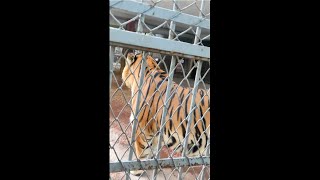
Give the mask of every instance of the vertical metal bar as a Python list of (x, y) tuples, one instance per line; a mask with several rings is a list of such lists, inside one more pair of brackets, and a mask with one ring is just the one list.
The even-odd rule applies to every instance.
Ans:
[[(182, 153), (183, 157), (186, 157), (186, 151), (188, 151), (187, 147), (186, 149), (188, 143), (188, 139), (190, 132), (190, 128), (193, 117), (192, 109), (194, 108), (195, 104), (195, 99), (197, 92), (198, 88), (198, 84), (200, 77), (201, 70), (203, 61), (198, 61), (197, 64), (197, 69), (196, 74), (193, 91), (192, 92), (192, 96), (189, 113), (187, 122), (187, 126), (186, 133), (183, 146), (184, 147)], [(179, 180), (182, 180), (182, 169), (180, 166), (179, 171)]]
[[(194, 44), (197, 44), (199, 42), (200, 38), (199, 39), (201, 32), (201, 28), (199, 27), (196, 28), (196, 33), (194, 41)], [(201, 3), (200, 8), (199, 17), (203, 17), (202, 10), (203, 12), (204, 4), (204, 0), (202, 0)]]
[[(165, 123), (165, 119), (167, 112), (167, 102), (170, 95), (170, 91), (172, 83), (175, 65), (176, 64), (176, 60), (175, 56), (172, 56), (171, 61), (169, 73), (169, 77), (166, 90), (164, 107), (161, 120), (161, 126), (159, 127), (163, 127)], [(174, 37), (175, 26), (175, 22), (171, 20), (170, 24), (170, 28), (169, 32), (168, 39), (173, 39)], [(162, 146), (161, 147), (163, 136), (163, 128), (160, 128), (160, 132), (159, 134), (158, 141), (157, 152), (159, 152)], [(153, 172), (153, 179), (156, 180), (156, 176), (157, 174), (158, 168), (155, 168)], [(176, 0), (173, 0), (173, 11), (176, 11)], [(156, 155), (156, 159), (158, 159), (160, 157), (160, 153), (157, 153)]]
[[(134, 119), (133, 122), (133, 127), (131, 137), (131, 144), (133, 145), (133, 143), (135, 139), (135, 135), (137, 128), (138, 121), (137, 116), (139, 109), (141, 94), (142, 93), (141, 90), (143, 82), (144, 76), (145, 66), (145, 53), (143, 50), (142, 55), (142, 61), (140, 73), (139, 85), (138, 89), (139, 88), (136, 106)], [(138, 22), (138, 24), (136, 32), (143, 32), (142, 22), (144, 21), (144, 17), (142, 13), (139, 17)], [(130, 148), (129, 155), (129, 161), (132, 160), (132, 153), (133, 155), (134, 145), (133, 148)], [(129, 176), (130, 172), (129, 172), (126, 177), (126, 180), (129, 180)], [(140, 52), (142, 51), (137, 51)], [(142, 0), (141, 1), (142, 3)]]
[[(161, 120), (161, 126), (159, 135), (158, 140), (157, 152), (159, 152), (162, 146), (161, 144), (163, 137), (163, 129), (165, 128), (161, 128), (164, 126), (166, 120), (168, 100), (170, 100), (169, 95), (170, 97), (170, 92), (172, 84), (173, 73), (176, 61), (176, 59), (174, 58), (172, 58), (170, 66), (169, 75), (170, 73), (169, 77), (166, 90), (164, 105), (163, 105), (164, 107)], [(153, 173), (154, 180), (156, 179), (156, 176), (158, 169), (156, 168)], [(161, 153), (157, 153), (156, 155), (156, 159), (158, 159), (160, 154)]]
[[(133, 143), (135, 140), (135, 134), (137, 129), (138, 123), (137, 114), (139, 110), (139, 109), (141, 94), (142, 93), (141, 90), (144, 77), (145, 63), (144, 52), (143, 52), (141, 68), (140, 72), (140, 76), (138, 90), (137, 99), (136, 103), (135, 114), (133, 122), (133, 126), (131, 136), (131, 140), (130, 144), (132, 145), (132, 148), (130, 148), (129, 153), (129, 161), (132, 160), (133, 150), (134, 152), (134, 147)], [(136, 32), (139, 32), (143, 30), (141, 22), (141, 17), (142, 19), (143, 15), (140, 15), (138, 21), (138, 26)], [(126, 180), (129, 180), (129, 176), (130, 172), (129, 172), (126, 177)], [(142, 0), (141, 1), (142, 3)]]
[[(140, 14), (138, 19), (138, 23), (137, 27), (136, 32), (141, 33), (143, 33), (143, 27), (142, 23), (144, 22), (144, 18), (145, 19), (143, 14)], [(143, 51), (138, 50), (135, 52), (140, 53)], [(141, 4), (143, 1), (144, 0), (141, 0)]]
[(143, 33), (143, 27), (142, 23), (144, 22), (144, 16), (145, 15), (141, 14), (138, 21), (137, 32), (142, 33)]
[[(196, 33), (194, 41), (194, 44), (197, 44), (199, 42), (201, 33), (201, 28), (199, 27), (196, 28)], [(201, 0), (200, 10), (199, 15), (199, 17), (203, 17), (203, 13), (202, 13), (204, 6), (204, 0)], [(204, 180), (205, 176), (204, 175), (205, 165), (203, 165), (202, 168), (202, 170), (200, 178), (202, 180)], [(206, 155), (208, 154), (209, 150), (208, 151), (209, 143), (208, 146), (206, 150)]]
[(109, 77), (110, 75), (109, 80), (110, 80), (109, 83), (109, 87), (111, 90), (112, 79), (113, 69), (114, 55), (115, 48), (114, 46), (110, 46), (110, 51), (109, 66)]
[[(170, 29), (168, 39), (173, 39), (174, 37), (175, 26), (175, 22), (173, 21), (171, 21), (170, 24)], [(178, 0), (172, 0), (173, 2), (173, 11), (176, 11), (176, 1)]]
[[(202, 28), (198, 27), (196, 29), (195, 39), (194, 40), (194, 44), (197, 44), (199, 42), (200, 38), (199, 38), (201, 34), (201, 29)], [(204, 5), (204, 0), (201, 0), (201, 4), (200, 8), (199, 17), (203, 17), (203, 16), (201, 12), (203, 11)], [(188, 71), (190, 71), (193, 65), (192, 61), (194, 60), (190, 61), (187, 68), (188, 68)]]
[[(206, 149), (207, 147), (205, 154), (207, 156), (209, 156), (210, 148), (210, 135), (207, 140), (208, 142), (207, 146)], [(205, 165), (203, 165), (202, 172), (200, 178), (200, 179), (204, 180), (205, 176), (204, 173)]]
[[(140, 76), (138, 89), (137, 98), (135, 110), (135, 114), (133, 122), (133, 127), (131, 135), (131, 140), (130, 144), (132, 145), (132, 148), (130, 148), (129, 153), (129, 157), (128, 159), (129, 161), (132, 160), (133, 150), (134, 152), (134, 146), (133, 144), (135, 140), (135, 135), (137, 127), (138, 122), (137, 115), (139, 111), (140, 102), (141, 96), (142, 91), (141, 90), (144, 78), (145, 69), (146, 65), (146, 61), (144, 55), (145, 57), (144, 52), (142, 56), (142, 61), (140, 73)], [(126, 178), (127, 180), (131, 177), (129, 177), (130, 171), (127, 175), (126, 173)]]
[[(195, 102), (196, 93), (198, 88), (198, 82), (200, 78), (202, 65), (202, 61), (198, 61), (197, 65), (197, 69), (196, 74), (192, 96), (190, 108), (189, 115), (187, 123), (187, 129), (183, 147), (185, 147), (183, 150), (182, 154), (185, 158), (186, 156), (186, 151), (188, 151), (187, 147), (186, 149), (188, 143), (188, 139), (190, 131), (191, 122), (193, 118), (193, 115), (192, 110), (194, 106)], [(198, 43), (200, 39), (201, 29), (200, 27), (197, 27), (194, 41), (194, 45)], [(204, 0), (201, 0), (201, 4), (200, 9), (199, 16), (202, 17), (202, 13), (204, 6)], [(179, 171), (179, 180), (182, 179), (182, 169), (180, 166)], [(189, 71), (191, 68), (193, 63), (191, 61), (189, 65)], [(203, 172), (201, 175), (201, 178), (203, 178)], [(204, 166), (203, 167), (204, 169)]]

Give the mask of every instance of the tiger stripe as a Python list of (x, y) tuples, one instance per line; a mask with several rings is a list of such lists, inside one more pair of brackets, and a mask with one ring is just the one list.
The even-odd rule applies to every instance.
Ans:
[[(167, 108), (167, 113), (165, 117), (163, 140), (170, 149), (181, 152), (185, 147), (181, 144), (186, 136), (188, 119), (192, 112), (193, 118), (190, 123), (190, 134), (187, 145), (188, 156), (193, 156), (202, 154), (208, 142), (210, 134), (209, 126), (210, 122), (210, 100), (205, 90), (199, 88), (195, 95), (195, 100), (196, 108), (190, 113), (190, 107), (193, 88), (184, 88), (173, 82), (169, 95), (170, 99), (165, 103), (165, 94), (167, 90), (167, 86), (169, 79), (167, 73), (161, 69), (151, 56), (147, 56), (146, 61), (146, 66), (142, 88), (142, 100), (139, 105), (140, 110), (138, 116), (139, 128), (136, 129), (135, 151), (139, 159), (144, 159), (149, 157), (151, 150), (147, 149), (156, 149), (157, 143), (157, 137), (160, 133), (159, 132), (161, 123), (161, 119), (163, 115), (163, 108)], [(135, 80), (139, 78), (141, 68), (142, 54), (135, 55), (131, 53), (129, 53), (126, 60), (127, 62), (122, 74), (125, 85), (131, 89), (133, 96), (138, 90), (138, 86)], [(131, 100), (131, 105), (136, 107), (137, 96), (134, 96)]]

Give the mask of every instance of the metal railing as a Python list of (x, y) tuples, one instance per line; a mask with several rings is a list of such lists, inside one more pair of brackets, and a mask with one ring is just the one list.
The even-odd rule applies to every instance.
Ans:
[[(109, 6), (110, 30), (110, 119), (110, 170), (110, 179), (210, 179), (210, 123), (206, 125), (210, 112), (210, 84), (204, 80), (210, 75), (210, 47), (206, 46), (210, 40), (210, 12), (208, 0), (186, 0), (182, 1), (174, 0), (110, 0)], [(131, 75), (140, 70), (136, 77), (130, 83), (137, 85), (138, 89), (133, 91), (125, 86), (126, 79), (122, 79), (121, 75), (128, 53), (137, 51), (142, 54), (142, 59), (135, 69), (130, 69)], [(157, 60), (157, 66), (168, 74), (158, 89), (148, 95), (143, 88), (155, 82), (154, 77), (150, 75), (146, 59), (148, 54)], [(134, 145), (137, 140), (137, 132), (141, 132), (138, 136), (147, 139), (147, 147), (142, 153), (146, 152), (149, 147), (156, 147), (150, 150), (148, 158), (139, 160), (140, 155), (136, 153)], [(158, 95), (159, 108), (143, 127), (139, 121), (139, 116), (143, 114), (146, 109), (150, 110), (153, 105), (151, 100)], [(166, 126), (174, 120), (174, 116), (179, 116), (180, 109), (187, 112), (180, 124), (174, 126), (171, 134), (165, 136)], [(145, 129), (152, 123), (157, 123), (157, 118), (160, 114), (157, 132), (149, 142)], [(198, 148), (205, 142), (204, 150), (197, 155), (188, 156), (190, 150)], [(129, 171), (142, 170), (147, 172), (139, 176), (133, 176)], [(169, 139), (178, 141), (179, 145), (170, 150)], [(208, 99), (209, 107), (203, 112), (201, 107), (204, 99)], [(181, 93), (181, 87), (188, 89), (188, 94)], [(179, 135), (180, 129), (184, 129), (183, 139)], [(189, 149), (190, 139), (196, 141)], [(196, 113), (201, 114), (200, 118), (195, 118)], [(119, 64), (120, 69), (115, 68), (114, 64)], [(176, 108), (173, 112), (173, 100)], [(153, 81), (145, 81), (150, 77)], [(150, 144), (157, 141), (156, 146)], [(159, 90), (165, 84), (162, 91)], [(131, 103), (135, 98), (135, 104)], [(180, 147), (180, 154), (177, 152)], [(197, 127), (201, 127), (201, 132)]]

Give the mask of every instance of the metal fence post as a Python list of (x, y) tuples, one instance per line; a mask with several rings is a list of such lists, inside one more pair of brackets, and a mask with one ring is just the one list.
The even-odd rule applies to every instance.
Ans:
[[(138, 87), (137, 102), (136, 100), (135, 114), (133, 122), (132, 134), (131, 135), (131, 140), (130, 144), (132, 145), (129, 151), (129, 156), (128, 160), (132, 160), (133, 150), (134, 152), (134, 146), (133, 144), (135, 140), (135, 134), (137, 129), (138, 123), (137, 115), (139, 111), (140, 101), (142, 92), (141, 89), (143, 82), (145, 69), (146, 63), (145, 56), (143, 52), (142, 57), (142, 59), (140, 75), (139, 83)], [(127, 176), (126, 179), (129, 179), (130, 177), (129, 178), (130, 170), (128, 174), (125, 175)]]
[[(198, 27), (196, 29), (195, 39), (194, 40), (194, 44), (197, 44), (199, 42), (201, 33), (201, 29), (202, 28)], [(199, 15), (199, 17), (203, 17), (203, 13), (202, 13), (204, 6), (204, 0), (201, 0), (200, 10)], [(202, 168), (202, 172), (200, 178), (200, 179), (204, 180), (205, 176), (204, 178), (204, 173), (205, 167), (203, 164)], [(206, 155), (208, 155), (208, 147), (206, 150)], [(206, 146), (209, 147), (209, 144)], [(209, 139), (208, 140), (210, 143)]]
[[(176, 60), (175, 56), (172, 56), (171, 61), (169, 73), (169, 77), (166, 90), (164, 107), (161, 120), (160, 133), (159, 132), (157, 151), (156, 158), (158, 159), (160, 155), (160, 152), (159, 152), (162, 146), (161, 147), (163, 136), (163, 129), (162, 127), (164, 126), (167, 112), (167, 102), (170, 95), (170, 91), (173, 79), (174, 70), (176, 62)], [(168, 39), (173, 39), (174, 37), (175, 26), (175, 22), (171, 20), (170, 25), (170, 29)], [(156, 177), (158, 169), (159, 168), (155, 168), (153, 172), (153, 176), (154, 180), (156, 180)], [(173, 0), (173, 11), (176, 11), (176, 0)]]
[[(207, 148), (205, 154), (207, 156), (209, 156), (210, 148), (210, 137), (209, 135), (207, 142), (208, 140), (208, 144), (206, 148)], [(205, 177), (204, 172), (206, 166), (204, 165), (203, 164), (202, 172), (200, 178), (200, 179), (204, 180)]]
[[(187, 122), (187, 126), (186, 133), (183, 146), (184, 147), (182, 153), (183, 157), (186, 157), (186, 151), (188, 151), (187, 147), (186, 149), (188, 143), (188, 139), (190, 132), (190, 128), (193, 117), (193, 109), (195, 105), (195, 98), (197, 93), (199, 77), (201, 72), (202, 64), (203, 61), (198, 61), (197, 64), (197, 69), (196, 74), (193, 91), (192, 92), (192, 96), (189, 113)], [(179, 171), (179, 180), (182, 180), (182, 169), (180, 166)], [(196, 84), (197, 86), (195, 86)]]
[[(169, 99), (170, 93), (170, 91), (172, 83), (173, 75), (176, 59), (174, 58), (172, 58), (170, 66), (170, 68), (169, 72), (170, 72), (168, 81), (166, 91), (164, 104), (163, 105), (164, 107), (161, 120), (160, 133), (159, 132), (157, 151), (156, 158), (158, 159), (160, 155), (159, 156), (160, 152), (159, 152), (162, 146), (161, 147), (163, 136), (163, 129), (165, 128), (161, 128), (164, 126), (166, 120), (168, 100), (171, 100)], [(156, 176), (158, 169), (156, 168), (153, 173), (154, 179), (155, 180), (156, 180)]]

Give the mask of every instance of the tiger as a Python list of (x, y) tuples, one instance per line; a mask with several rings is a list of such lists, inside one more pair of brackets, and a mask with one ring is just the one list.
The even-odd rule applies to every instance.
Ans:
[[(137, 116), (138, 123), (135, 135), (136, 139), (134, 143), (134, 150), (139, 160), (152, 159), (157, 152), (158, 139), (164, 105), (165, 98), (165, 94), (167, 90), (168, 78), (168, 74), (160, 68), (157, 62), (148, 54), (145, 63), (146, 65), (144, 75), (139, 106), (139, 110)], [(186, 135), (188, 116), (190, 109), (193, 88), (185, 88), (172, 81), (172, 87), (170, 93), (171, 98), (167, 104), (167, 113), (165, 117), (165, 124), (163, 127), (163, 143), (170, 149), (176, 152), (180, 152), (184, 149), (183, 145), (183, 141)], [(210, 134), (210, 100), (209, 96), (204, 89), (199, 88), (196, 93), (195, 100), (195, 104), (197, 107), (193, 112), (193, 119), (191, 119), (190, 133), (188, 139), (186, 156), (190, 157), (198, 155), (204, 155), (205, 150), (209, 140)], [(131, 106), (133, 109), (130, 116), (130, 124), (134, 119), (135, 115), (134, 112), (138, 99), (138, 86), (143, 56), (141, 53), (128, 53), (126, 59), (126, 64), (122, 73), (122, 79), (125, 84), (131, 91)], [(139, 176), (145, 171), (141, 170), (131, 171), (129, 172), (135, 176)]]

